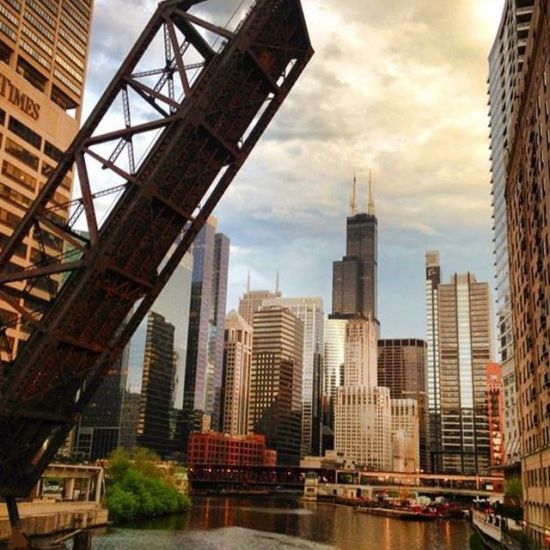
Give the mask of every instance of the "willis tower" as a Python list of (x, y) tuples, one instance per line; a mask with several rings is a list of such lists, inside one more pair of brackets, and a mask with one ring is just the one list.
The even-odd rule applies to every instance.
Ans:
[(351, 216), (347, 218), (346, 243), (346, 254), (341, 261), (333, 262), (333, 283), (332, 312), (331, 319), (347, 319), (361, 317), (371, 317), (377, 321), (377, 247), (378, 232), (371, 178), (369, 174), (369, 200), (367, 213), (357, 213), (357, 205), (356, 201), (357, 185), (355, 177), (350, 204), (351, 208)]

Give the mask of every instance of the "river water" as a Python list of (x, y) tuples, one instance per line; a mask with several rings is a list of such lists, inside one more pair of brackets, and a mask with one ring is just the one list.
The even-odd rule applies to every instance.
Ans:
[(467, 523), (460, 521), (408, 522), (400, 520), (383, 518), (355, 512), (351, 508), (319, 503), (304, 503), (292, 498), (276, 497), (234, 498), (194, 498), (192, 510), (185, 514), (143, 523), (132, 528), (114, 528), (94, 538), (93, 550), (150, 550), (154, 549), (173, 550), (277, 550), (284, 549), (299, 550), (303, 549), (380, 550), (468, 550), (471, 532)]

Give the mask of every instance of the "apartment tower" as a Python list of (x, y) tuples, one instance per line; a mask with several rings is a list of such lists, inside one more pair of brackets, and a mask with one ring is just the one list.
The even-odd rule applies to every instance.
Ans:
[(301, 446), (302, 395), (303, 352), (304, 348), (304, 325), (292, 312), (285, 308), (274, 306), (262, 308), (254, 314), (252, 359), (250, 380), (248, 426), (249, 433), (265, 434), (267, 447), (277, 451), (279, 463), (283, 465), (299, 465)]
[[(4, 245), (78, 131), (81, 117), (93, 5), (92, 0), (72, 0), (61, 3), (43, 0), (0, 0), (0, 131), (3, 135), (0, 152), (0, 248)], [(19, 342), (26, 339), (27, 333), (11, 306), (0, 302), (0, 352), (3, 360), (9, 360), (17, 354)], [(24, 269), (42, 259), (41, 247), (37, 240), (32, 239), (19, 247), (12, 261)], [(46, 255), (56, 256), (64, 252), (63, 243), (51, 233), (43, 229), (43, 243)], [(68, 175), (54, 198), (58, 204), (68, 204), (72, 197), (72, 178)], [(62, 223), (68, 221), (69, 207), (56, 211)], [(37, 287), (34, 291), (37, 297), (47, 297), (48, 288)]]
[(550, 527), (550, 423), (550, 327), (548, 318), (550, 311), (550, 177), (548, 166), (548, 152), (550, 148), (550, 68), (548, 6), (547, 1), (535, 0), (524, 60), (516, 92), (507, 165), (505, 194), (507, 211), (508, 239), (515, 367), (518, 398), (524, 496), (524, 518), (532, 535), (541, 547)]
[(489, 77), (488, 81), (489, 97), (492, 203), (493, 208), (496, 279), (496, 288), (498, 331), (497, 336), (502, 366), (505, 397), (505, 436), (504, 463), (510, 466), (520, 461), (520, 444), (516, 398), (517, 389), (514, 362), (514, 341), (513, 337), (508, 248), (506, 184), (515, 100), (521, 71), (523, 67), (528, 34), (531, 23), (534, 0), (506, 0), (499, 29), (489, 56)]

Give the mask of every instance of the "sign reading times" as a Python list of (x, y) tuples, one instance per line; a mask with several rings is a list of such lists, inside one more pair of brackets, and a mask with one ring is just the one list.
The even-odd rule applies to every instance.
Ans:
[(11, 103), (17, 106), (28, 115), (35, 120), (38, 120), (40, 113), (40, 105), (32, 100), (32, 99), (22, 92), (14, 85), (12, 83), (7, 77), (0, 73), (0, 96), (4, 97)]

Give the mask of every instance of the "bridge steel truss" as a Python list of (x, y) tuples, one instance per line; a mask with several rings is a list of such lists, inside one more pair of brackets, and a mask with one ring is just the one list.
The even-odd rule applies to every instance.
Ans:
[[(0, 253), (0, 298), (14, 313), (4, 318), (0, 334), (6, 344), (10, 327), (22, 327), (30, 334), (13, 357), (4, 345), (0, 373), (0, 495), (10, 501), (15, 497), (25, 497), (36, 483), (98, 387), (104, 375), (136, 329), (297, 80), (313, 54), (300, 0), (257, 0), (244, 21), (232, 32), (201, 19), (188, 11), (203, 0), (168, 0), (161, 3), (85, 124)], [(56, 190), (75, 166), (81, 195), (70, 204), (60, 204)], [(22, 245), (35, 247), (35, 264), (23, 269), (15, 259)], [(118, 199), (100, 224), (101, 204), (109, 196)], [(135, 149), (147, 139), (147, 145), (140, 160)], [(160, 54), (160, 67), (146, 64)], [(113, 129), (111, 120), (120, 120), (120, 126)]]

